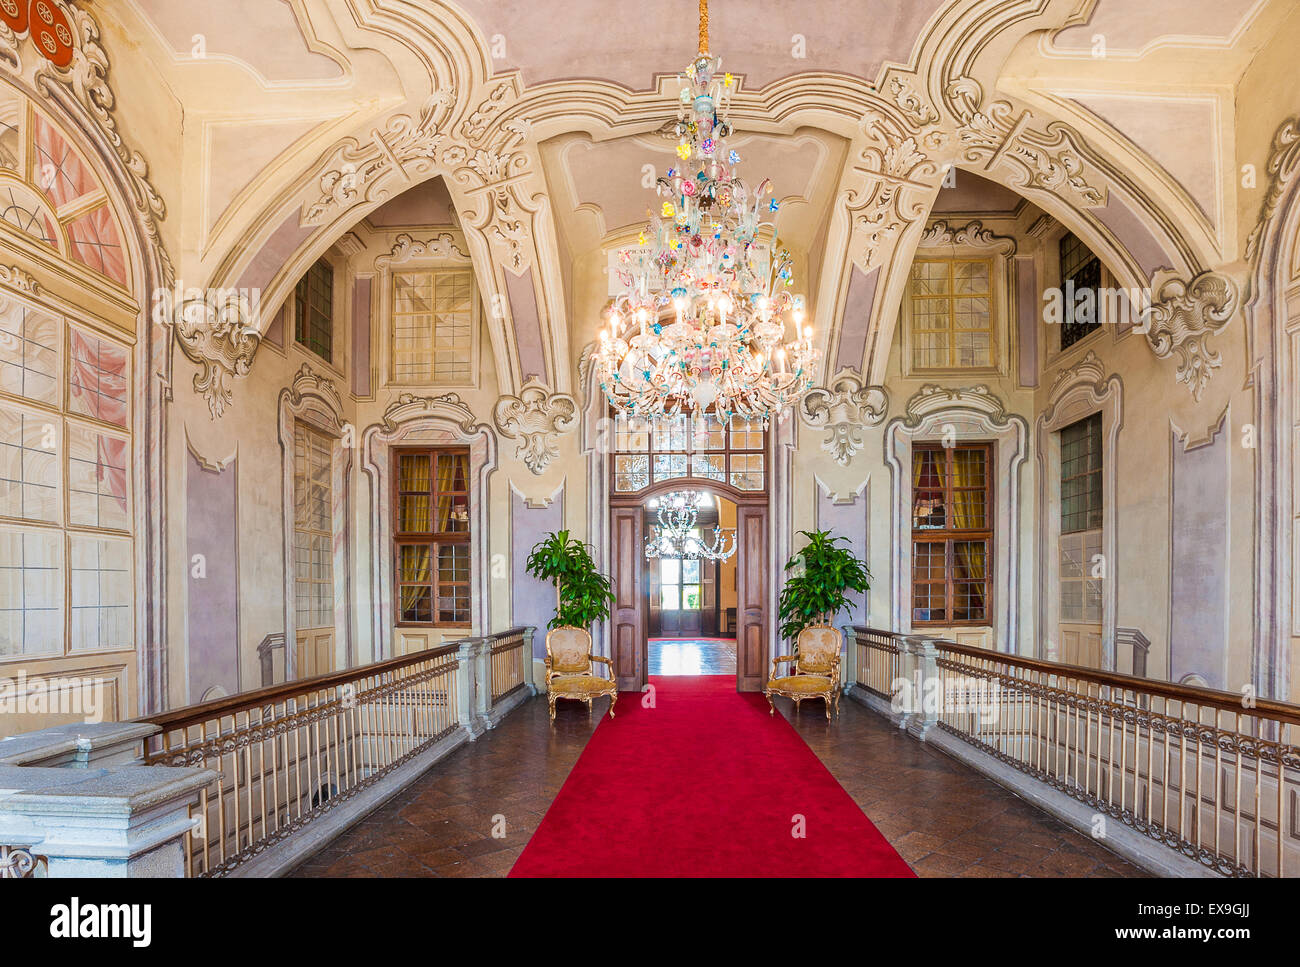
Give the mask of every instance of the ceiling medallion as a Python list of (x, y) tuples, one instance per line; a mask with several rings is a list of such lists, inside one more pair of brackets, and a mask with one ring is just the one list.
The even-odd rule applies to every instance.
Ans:
[(710, 506), (711, 500), (706, 493), (699, 491), (678, 491), (668, 493), (657, 499), (658, 511), (658, 523), (653, 533), (646, 537), (645, 555), (647, 559), (670, 558), (724, 560), (734, 555), (737, 549), (735, 531), (731, 529), (724, 531), (718, 524), (712, 528), (712, 541), (706, 544), (698, 520), (700, 506)]
[[(594, 360), (602, 389), (617, 411), (649, 419), (682, 413), (709, 414), (725, 424), (734, 416), (768, 423), (774, 417), (782, 419), (812, 384), (812, 368), (820, 353), (812, 346), (812, 327), (802, 328), (803, 298), (792, 294), (791, 255), (778, 243), (774, 222), (763, 218), (779, 211), (769, 179), (752, 188), (734, 173), (741, 155), (725, 145), (733, 130), (725, 116), (726, 103), (736, 84), (733, 76), (720, 73), (720, 59), (709, 55), (707, 0), (700, 0), (700, 52), (684, 72), (678, 119), (669, 129), (677, 137), (677, 164), (656, 180), (661, 206), (634, 247), (618, 253), (618, 278), (621, 291), (607, 311)], [(793, 327), (793, 341), (786, 342), (787, 327)]]

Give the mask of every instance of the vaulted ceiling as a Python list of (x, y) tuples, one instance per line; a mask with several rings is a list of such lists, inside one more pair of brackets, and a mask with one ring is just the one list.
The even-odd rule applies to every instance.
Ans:
[[(99, 11), (120, 89), (131, 88), (118, 111), (136, 141), (179, 160), (155, 175), (171, 210), (162, 234), (186, 283), (259, 286), (274, 307), (308, 264), (363, 217), (376, 226), (435, 224), (455, 218), (464, 229), (482, 291), (510, 306), (493, 340), (503, 392), (533, 370), (557, 390), (572, 390), (604, 285), (599, 277), (606, 249), (630, 237), (655, 198), (643, 183), (642, 165), (668, 166), (674, 145), (656, 132), (675, 113), (676, 74), (696, 50), (696, 2), (677, 0), (621, 5), (585, 0), (125, 0)], [(1025, 197), (1084, 237), (1127, 284), (1147, 284), (1163, 272), (1186, 278), (1239, 257), (1246, 230), (1235, 174), (1241, 127), (1267, 152), (1268, 123), (1255, 132), (1236, 99), (1242, 80), (1259, 51), (1296, 34), (1300, 9), (1284, 0), (964, 0), (712, 0), (712, 48), (739, 80), (733, 108), (745, 173), (772, 176), (783, 205), (781, 232), (794, 250), (830, 361), (873, 372), (887, 348), (902, 275), (928, 212), (1011, 210)], [(975, 197), (937, 191), (949, 164), (969, 168), (993, 183)], [(520, 327), (545, 358), (522, 361)], [(849, 308), (860, 333), (843, 343), (841, 322)]]

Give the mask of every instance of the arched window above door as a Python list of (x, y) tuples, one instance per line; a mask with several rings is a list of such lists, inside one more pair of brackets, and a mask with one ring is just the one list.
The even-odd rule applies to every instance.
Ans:
[(112, 212), (106, 192), (88, 162), (51, 120), (44, 116), (26, 96), (11, 88), (0, 87), (0, 224), (0, 229), (36, 241), (66, 260), (78, 264), (124, 288), (130, 289), (128, 264), (121, 228)]

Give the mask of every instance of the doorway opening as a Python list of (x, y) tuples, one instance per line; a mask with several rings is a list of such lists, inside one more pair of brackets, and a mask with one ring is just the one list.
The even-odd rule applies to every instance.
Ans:
[(654, 556), (647, 558), (643, 591), (648, 622), (648, 675), (736, 675), (736, 645), (738, 573), (738, 549), (736, 541), (736, 503), (706, 490), (687, 490), (650, 497), (645, 502), (644, 534)]

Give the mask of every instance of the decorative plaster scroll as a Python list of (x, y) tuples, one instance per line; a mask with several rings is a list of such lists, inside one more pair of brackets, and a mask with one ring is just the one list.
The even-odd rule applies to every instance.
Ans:
[(932, 105), (913, 89), (905, 79), (899, 76), (895, 76), (890, 80), (889, 89), (895, 103), (910, 122), (920, 128), (940, 121), (939, 115)]
[(305, 205), (302, 214), (302, 225), (318, 226), (359, 204), (381, 200), (386, 196), (379, 183), (390, 171), (401, 171), (408, 178), (430, 173), (445, 135), (439, 129), (455, 103), (454, 91), (436, 91), (425, 101), (418, 115), (399, 113), (390, 117), (382, 130), (375, 129), (367, 142), (351, 137), (344, 139), (334, 149), (319, 179), (321, 194), (317, 200)]
[(1257, 260), (1260, 251), (1262, 237), (1268, 226), (1277, 215), (1280, 202), (1300, 165), (1300, 116), (1286, 119), (1274, 135), (1271, 151), (1266, 170), (1269, 177), (1269, 185), (1255, 225), (1248, 236), (1245, 251), (1246, 260), (1253, 263)]
[[(256, 324), (255, 313), (245, 294), (235, 290), (208, 290), (207, 294), (190, 297), (181, 302), (172, 312), (172, 324), (178, 344), (186, 357), (204, 369), (194, 377), (194, 388), (207, 401), (212, 419), (219, 417), (232, 400), (231, 377), (247, 375), (260, 342), (260, 333)], [(167, 299), (158, 304), (165, 310), (157, 314), (165, 319)]]
[(1005, 425), (1008, 419), (1003, 402), (985, 384), (951, 389), (934, 384), (930, 384), (923, 387), (907, 401), (903, 424), (913, 430), (934, 413), (951, 410), (967, 410), (985, 415), (991, 423), (1000, 426)]
[(1087, 176), (1083, 160), (1077, 146), (1082, 140), (1073, 129), (1059, 122), (1049, 124), (1045, 133), (1036, 131), (1028, 126), (1033, 114), (1026, 110), (1015, 116), (1015, 108), (1007, 101), (998, 99), (985, 107), (983, 89), (972, 77), (960, 76), (950, 80), (944, 91), (946, 105), (958, 122), (958, 135), (965, 147), (964, 158), (971, 162), (981, 162), (990, 169), (1001, 160), (1010, 161), (1021, 169), (1025, 186), (1062, 194), (1063, 190), (1072, 193), (1083, 207), (1100, 207), (1106, 203), (1104, 190), (1095, 186)]
[(34, 296), (39, 295), (41, 288), (38, 281), (29, 273), (17, 266), (0, 264), (0, 285), (15, 291)]
[(286, 399), (291, 406), (298, 406), (306, 395), (312, 394), (323, 398), (332, 406), (334, 419), (341, 422), (343, 411), (343, 401), (332, 380), (319, 374), (305, 362), (299, 370), (290, 386), (284, 391), (287, 395)]
[(522, 390), (518, 397), (505, 395), (498, 400), (494, 409), (494, 421), (497, 429), (505, 438), (521, 440), (517, 452), (533, 475), (540, 475), (558, 454), (556, 435), (567, 431), (578, 424), (578, 407), (574, 398), (566, 394), (551, 394), (544, 385), (532, 380)]
[(931, 224), (923, 233), (918, 244), (918, 248), (945, 246), (963, 246), (992, 249), (1005, 257), (1009, 257), (1015, 253), (1017, 246), (1014, 238), (998, 235), (983, 226), (982, 220), (974, 220), (961, 227), (952, 226), (945, 220), (940, 219)]
[(808, 425), (829, 430), (821, 446), (842, 466), (847, 466), (855, 455), (865, 447), (860, 428), (867, 425), (877, 425), (883, 422), (888, 406), (888, 394), (882, 386), (864, 386), (860, 376), (855, 370), (844, 369), (834, 377), (829, 386), (811, 389), (800, 401), (799, 414)]
[(434, 416), (443, 421), (453, 423), (465, 435), (475, 435), (484, 428), (476, 422), (474, 414), (457, 394), (449, 393), (434, 397), (423, 397), (403, 392), (385, 411), (379, 431), (386, 434), (395, 433), (400, 425), (423, 416)]
[[(1091, 348), (1083, 358), (1073, 365), (1058, 371), (1054, 377), (1050, 392), (1053, 399), (1059, 395), (1063, 384), (1089, 383), (1100, 387), (1104, 380), (1105, 374), (1105, 369), (1100, 359)], [(1052, 416), (1049, 411), (1048, 417)]]
[[(70, 15), (74, 36), (71, 61), (66, 67), (59, 67), (44, 57), (39, 58), (31, 79), (35, 88), (74, 117), (88, 122), (120, 163), (119, 173), (127, 182), (137, 222), (156, 261), (164, 284), (171, 285), (174, 280), (174, 267), (160, 237), (158, 223), (166, 217), (166, 208), (149, 177), (149, 166), (141, 154), (127, 146), (122, 138), (114, 112), (118, 101), (109, 83), (109, 59), (100, 41), (101, 31), (98, 22), (72, 0), (67, 0), (62, 7)], [(22, 74), (18, 38), (7, 27), (4, 36), (0, 36), (0, 65), (14, 74)]]
[(1161, 286), (1151, 304), (1142, 312), (1147, 339), (1156, 356), (1163, 359), (1176, 354), (1178, 362), (1177, 380), (1187, 384), (1194, 399), (1198, 402), (1214, 371), (1222, 365), (1222, 356), (1208, 344), (1209, 337), (1222, 330), (1235, 312), (1239, 302), (1236, 284), (1229, 277), (1213, 271), (1205, 271), (1186, 283), (1179, 279), (1170, 279)]
[(379, 257), (374, 261), (377, 268), (401, 264), (418, 259), (442, 259), (469, 263), (470, 257), (459, 248), (453, 235), (445, 232), (425, 241), (418, 241), (406, 232), (397, 236), (390, 253)]
[(933, 129), (924, 133), (881, 111), (869, 110), (860, 122), (860, 128), (870, 141), (862, 150), (860, 172), (866, 176), (868, 187), (860, 191), (850, 188), (844, 200), (857, 229), (865, 234), (863, 265), (870, 266), (881, 251), (909, 225), (925, 216), (926, 206), (919, 196), (928, 195), (939, 176), (939, 166), (921, 149), (934, 150), (945, 142), (947, 136)]

